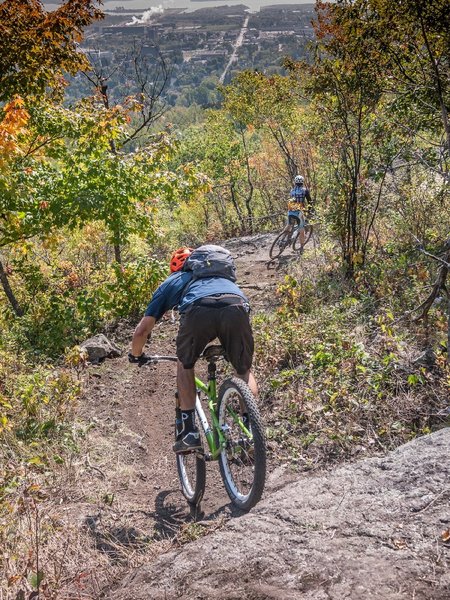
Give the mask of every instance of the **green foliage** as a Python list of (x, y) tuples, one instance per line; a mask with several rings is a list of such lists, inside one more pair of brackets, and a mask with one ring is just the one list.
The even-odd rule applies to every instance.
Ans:
[[(225, 109), (236, 123), (258, 132), (256, 147), (261, 146), (261, 137), (268, 145), (263, 151), (255, 152), (251, 160), (252, 164), (260, 163), (260, 181), (254, 181), (263, 194), (270, 197), (270, 213), (279, 210), (286, 210), (286, 199), (294, 177), (301, 172), (306, 178), (308, 187), (312, 190), (313, 198), (317, 193), (317, 153), (311, 138), (310, 121), (314, 114), (314, 110), (309, 110), (302, 99), (302, 91), (296, 78), (291, 76), (271, 75), (256, 72), (247, 71), (237, 74), (231, 83), (223, 89)], [(277, 180), (274, 186), (272, 180), (274, 174), (278, 174)], [(284, 171), (282, 179), (279, 175), (280, 171)]]
[(87, 260), (76, 263), (70, 260), (54, 260), (50, 265), (37, 262), (28, 254), (19, 254), (10, 263), (21, 301), (26, 310), (23, 317), (13, 320), (7, 330), (0, 335), (0, 347), (17, 345), (27, 350), (30, 354), (57, 357), (67, 348), (81, 341), (106, 324), (124, 318), (140, 314), (150, 298), (152, 293), (166, 273), (166, 265), (146, 256), (132, 260), (121, 265), (100, 263), (96, 265)]
[(207, 120), (200, 127), (188, 129), (183, 135), (183, 142), (179, 158), (181, 162), (192, 159), (196, 160), (205, 170), (208, 175), (213, 176), (216, 182), (227, 176), (232, 177), (232, 168), (237, 166), (242, 156), (243, 150), (233, 123), (227, 116), (225, 112), (219, 111), (209, 111)]
[(221, 89), (224, 95), (224, 106), (233, 116), (237, 121), (247, 125), (274, 127), (292, 128), (295, 124), (298, 106), (298, 99), (297, 90), (290, 79), (284, 76), (274, 75), (268, 77), (262, 73), (251, 71), (245, 71), (237, 75), (229, 85)]
[[(13, 459), (19, 455), (24, 463), (41, 467), (45, 464), (46, 446), (67, 437), (67, 444), (71, 436), (69, 422), (73, 417), (73, 409), (81, 391), (80, 382), (69, 369), (56, 370), (52, 367), (40, 366), (31, 369), (25, 354), (14, 355), (0, 348), (0, 435), (3, 458)], [(0, 500), (4, 491), (1, 484), (1, 478), (7, 476), (7, 472), (0, 472)]]
[[(201, 124), (183, 131), (177, 162), (191, 162), (213, 182), (207, 195), (200, 200), (188, 201), (182, 204), (180, 213), (182, 229), (188, 228), (197, 239), (206, 234), (210, 237), (227, 236), (249, 233), (264, 226), (272, 228), (272, 223), (266, 220), (267, 213), (272, 211), (272, 197), (265, 191), (267, 166), (265, 153), (261, 152), (261, 137), (254, 127), (247, 127), (226, 110), (208, 111), (205, 121)], [(199, 215), (196, 231), (191, 217), (194, 213)], [(191, 209), (195, 203), (196, 207), (193, 214)]]
[(54, 532), (54, 526), (40, 532), (40, 514), (38, 505), (46, 498), (44, 481), (53, 477), (60, 464), (70, 464), (77, 447), (77, 441), (74, 423), (75, 408), (81, 391), (81, 382), (75, 370), (67, 367), (57, 369), (53, 366), (30, 364), (29, 358), (22, 353), (15, 354), (0, 348), (0, 545), (3, 550), (0, 560), (0, 577), (3, 589), (10, 589), (17, 581), (22, 581), (25, 589), (37, 590), (48, 574), (48, 570), (39, 563), (38, 555), (46, 538)]
[(74, 73), (87, 66), (86, 58), (76, 47), (81, 38), (80, 31), (102, 15), (94, 0), (67, 0), (55, 11), (47, 12), (40, 0), (9, 0), (0, 4), (0, 37), (2, 41), (0, 49), (0, 101), (7, 101), (17, 94), (25, 96), (44, 94), (47, 88), (60, 90), (63, 86), (63, 72)]
[(177, 105), (181, 107), (186, 107), (188, 108), (194, 105), (198, 105), (206, 108), (219, 104), (220, 96), (218, 88), (219, 82), (218, 78), (213, 76), (207, 76), (202, 79), (200, 84), (183, 90), (177, 99)]
[[(448, 207), (448, 162), (450, 138), (450, 128), (445, 107), (449, 97), (448, 83), (449, 65), (444, 48), (448, 46), (448, 14), (444, 16), (445, 2), (407, 2), (401, 5), (385, 1), (342, 1), (335, 3), (317, 2), (316, 45), (313, 64), (284, 61), (300, 94), (309, 96), (310, 132), (321, 151), (317, 182), (322, 189), (319, 194), (328, 198), (326, 209), (323, 213), (332, 232), (339, 241), (348, 275), (353, 277), (358, 270), (364, 267), (379, 217), (386, 209), (385, 195), (390, 185), (396, 185), (396, 191), (411, 185), (411, 173), (419, 162), (420, 179), (430, 181), (436, 199), (446, 197), (445, 203)], [(412, 218), (406, 224), (411, 230), (417, 228)], [(425, 191), (425, 187), (421, 182), (419, 187)], [(429, 178), (422, 172), (428, 170)]]
[[(114, 151), (112, 144), (124, 134), (129, 111), (120, 107), (108, 110), (91, 101), (82, 102), (75, 110), (48, 105), (30, 106), (30, 122), (20, 138), (21, 154), (9, 167), (3, 179), (4, 194), (0, 198), (0, 210), (6, 217), (0, 228), (0, 247), (36, 235), (46, 236), (54, 227), (79, 227), (90, 221), (103, 221), (110, 232), (111, 241), (116, 244), (125, 244), (131, 233), (137, 233), (151, 240), (155, 213), (159, 202), (173, 204), (183, 198), (188, 198), (205, 187), (205, 180), (188, 165), (180, 166), (178, 170), (171, 171), (169, 165), (175, 151), (175, 144), (166, 136), (160, 136), (142, 149), (126, 154)], [(45, 140), (40, 144), (36, 143), (36, 139)]]
[(84, 289), (77, 298), (77, 305), (84, 318), (94, 320), (95, 318), (103, 320), (110, 318), (127, 318), (131, 316), (137, 317), (142, 311), (154, 291), (161, 281), (167, 274), (167, 265), (153, 258), (142, 257), (124, 265), (112, 264), (109, 271), (107, 279), (92, 288), (92, 293), (88, 288)]
[[(347, 53), (364, 60), (379, 80), (384, 82), (383, 88), (391, 94), (392, 108), (399, 109), (395, 117), (411, 127), (410, 133), (419, 135), (414, 142), (429, 144), (429, 140), (421, 135), (421, 130), (429, 130), (443, 136), (444, 147), (449, 151), (448, 115), (442, 110), (449, 97), (449, 78), (448, 46), (450, 41), (450, 22), (448, 4), (445, 0), (407, 0), (400, 6), (385, 0), (358, 0), (354, 3), (342, 2), (323, 8), (324, 33), (333, 32), (330, 45), (335, 46), (338, 39), (345, 38)], [(435, 157), (429, 157), (436, 165), (441, 162)]]
[(260, 382), (265, 381), (261, 393), (267, 412), (270, 436), (292, 459), (317, 462), (333, 460), (358, 453), (392, 448), (401, 442), (431, 430), (440, 410), (445, 408), (450, 374), (441, 350), (446, 334), (445, 309), (437, 307), (431, 318), (427, 334), (438, 357), (433, 370), (412, 362), (412, 357), (420, 353), (415, 341), (417, 332), (405, 323), (399, 322), (396, 316), (413, 307), (428, 278), (425, 274), (415, 278), (416, 270), (403, 266), (396, 253), (382, 269), (374, 269), (370, 277), (359, 277), (356, 284), (350, 285), (336, 272), (322, 266), (311, 276), (305, 271), (287, 276), (278, 288), (279, 307), (274, 315), (257, 315), (253, 320), (256, 333), (257, 370)]

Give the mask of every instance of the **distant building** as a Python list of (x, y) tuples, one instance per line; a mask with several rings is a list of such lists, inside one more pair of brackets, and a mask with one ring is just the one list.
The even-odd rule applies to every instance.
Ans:
[(263, 40), (270, 39), (275, 39), (281, 36), (291, 35), (295, 35), (295, 31), (291, 30), (288, 30), (284, 31), (261, 31), (259, 34), (259, 39)]
[(114, 58), (114, 53), (111, 51), (101, 51), (97, 49), (87, 48), (80, 48), (81, 52), (90, 56), (94, 56), (97, 62), (104, 66), (111, 64)]
[(159, 52), (158, 48), (155, 46), (146, 44), (142, 46), (141, 52), (143, 56), (147, 56), (154, 57), (158, 56)]
[(227, 50), (209, 50), (205, 51), (201, 50), (194, 50), (192, 51), (183, 51), (183, 62), (201, 63), (205, 63), (209, 60), (221, 57), (227, 57)]

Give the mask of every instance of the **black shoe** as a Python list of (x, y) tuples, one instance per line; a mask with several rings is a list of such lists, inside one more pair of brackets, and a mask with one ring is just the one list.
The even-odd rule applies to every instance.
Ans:
[(200, 436), (200, 434), (197, 429), (188, 433), (176, 441), (173, 446), (173, 450), (177, 453), (183, 453), (193, 451), (203, 451), (203, 448)]

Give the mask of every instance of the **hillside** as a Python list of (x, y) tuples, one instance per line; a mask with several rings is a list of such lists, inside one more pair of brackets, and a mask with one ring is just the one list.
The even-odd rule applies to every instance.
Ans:
[[(64, 0), (46, 9), (42, 0), (0, 2), (0, 489), (0, 600), (101, 600), (147, 598), (359, 598), (440, 600), (449, 596), (448, 447), (450, 368), (450, 62), (450, 14), (447, 0), (390, 2), (369, 0), (264, 7), (256, 14), (241, 7), (194, 5), (190, 11), (161, 6), (129, 15), (128, 4), (105, 18), (98, 0)], [(127, 359), (130, 342), (147, 304), (167, 275), (173, 250), (207, 243), (226, 244), (236, 261), (238, 282), (250, 300), (255, 349), (252, 366), (263, 425), (251, 420), (254, 436), (266, 434), (267, 483), (260, 503), (244, 516), (229, 502), (215, 461), (198, 462), (208, 474), (202, 503), (190, 509), (181, 493), (172, 446), (176, 379), (174, 361), (138, 367)], [(269, 261), (270, 249), (286, 220), (302, 215), (315, 227), (311, 242)], [(178, 313), (168, 312), (155, 326), (145, 351), (174, 355)], [(230, 471), (245, 456), (243, 471), (253, 469), (244, 425), (231, 445)], [(86, 341), (99, 334), (118, 347), (98, 358), (86, 354)], [(231, 373), (223, 360), (218, 365), (219, 382)]]
[[(248, 515), (242, 515), (229, 503), (215, 463), (207, 464), (207, 489), (201, 507), (191, 512), (180, 491), (172, 448), (172, 434), (175, 369), (170, 363), (139, 369), (124, 357), (89, 366), (83, 400), (78, 413), (86, 433), (78, 459), (73, 462), (61, 487), (54, 489), (43, 509), (50, 521), (63, 524), (63, 535), (58, 533), (40, 558), (47, 572), (54, 560), (50, 549), (62, 547), (64, 537), (71, 541), (63, 565), (72, 575), (60, 589), (60, 598), (70, 597), (75, 588), (113, 599), (176, 598), (308, 598), (440, 599), (446, 597), (448, 550), (439, 535), (450, 526), (447, 519), (450, 429), (445, 429), (407, 444), (389, 455), (343, 466), (337, 470), (305, 471), (286, 459), (280, 460), (276, 444), (270, 444), (269, 476), (263, 501)], [(256, 314), (274, 310), (275, 287), (299, 258), (288, 251), (279, 261), (269, 261), (268, 250), (275, 235), (266, 234), (225, 241), (236, 258), (240, 285), (246, 290)], [(160, 323), (150, 345), (150, 352), (173, 353), (177, 325), (167, 318)], [(114, 337), (126, 351), (133, 329), (124, 324)], [(302, 261), (313, 266), (315, 253), (312, 244)]]

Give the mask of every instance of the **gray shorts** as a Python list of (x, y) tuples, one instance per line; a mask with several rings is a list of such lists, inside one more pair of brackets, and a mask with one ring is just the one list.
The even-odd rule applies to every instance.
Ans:
[(225, 350), (229, 361), (233, 366), (237, 373), (241, 375), (245, 373), (251, 368), (254, 349), (254, 341), (249, 316), (248, 308), (243, 299), (236, 296), (210, 296), (201, 299), (190, 306), (180, 317), (180, 325), (176, 341), (177, 357), (186, 369), (192, 368), (208, 343), (218, 338)]

